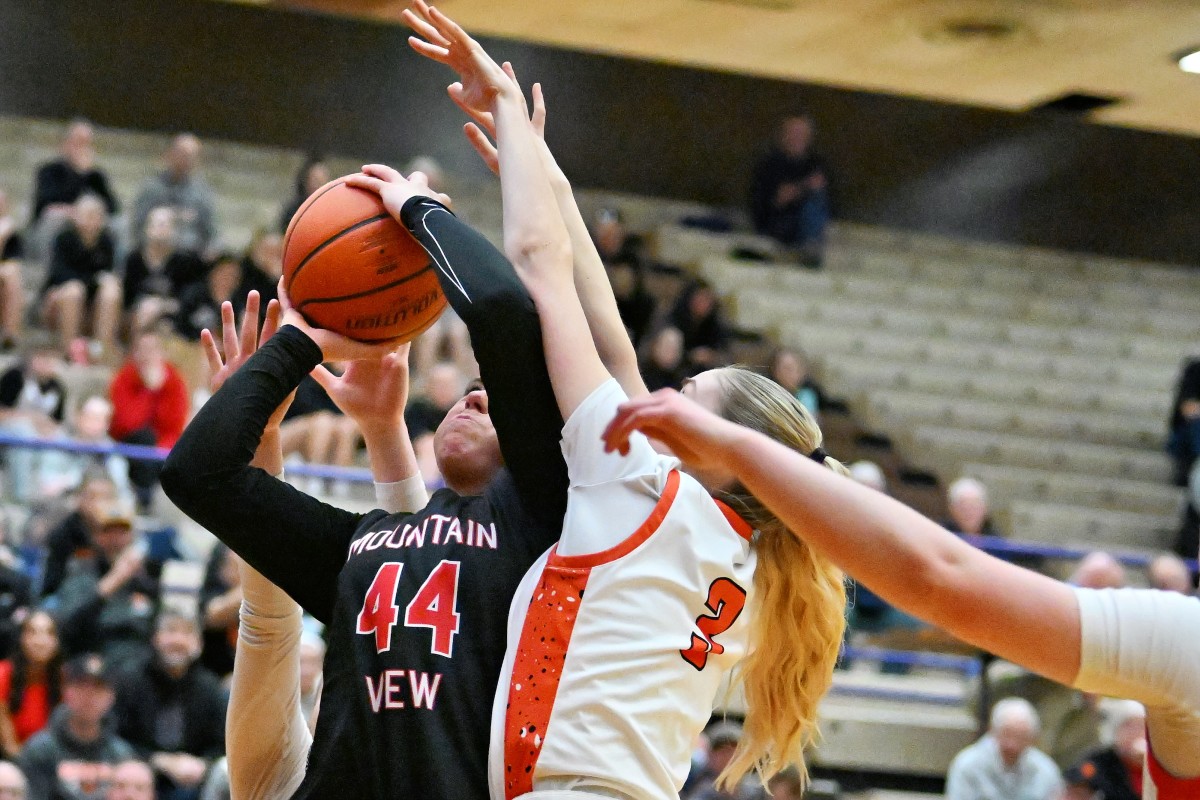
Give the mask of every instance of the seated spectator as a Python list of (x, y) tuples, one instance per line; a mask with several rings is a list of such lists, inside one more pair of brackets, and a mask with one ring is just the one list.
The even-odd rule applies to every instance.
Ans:
[(1024, 800), (1057, 800), (1063, 790), (1063, 780), (1058, 768), (1048, 755), (1033, 747), (1039, 733), (1039, 721), (1036, 711), (1028, 702), (1019, 698), (1008, 698), (997, 703), (993, 709), (988, 733), (958, 754), (951, 763), (947, 775), (945, 797), (949, 800), (1010, 800), (1015, 797)]
[(1067, 581), (1076, 586), (1093, 589), (1123, 588), (1127, 583), (1124, 567), (1111, 555), (1102, 551), (1095, 551), (1082, 558)]
[(709, 744), (707, 762), (690, 793), (686, 795), (686, 800), (765, 800), (766, 796), (761, 783), (752, 773), (745, 776), (732, 791), (723, 791), (715, 786), (718, 778), (732, 760), (742, 735), (742, 726), (733, 722), (721, 722), (711, 726), (705, 733)]
[(243, 304), (245, 296), (252, 290), (258, 291), (262, 301), (260, 307), (264, 316), (269, 299), (277, 299), (278, 284), (283, 272), (283, 239), (280, 234), (262, 227), (255, 234), (241, 262), (240, 281), (235, 292)]
[[(110, 386), (110, 397), (115, 412), (108, 432), (116, 441), (129, 444), (171, 448), (179, 438), (186, 422), (189, 408), (188, 389), (175, 366), (166, 360), (161, 339), (155, 332), (147, 331), (137, 335), (130, 349), (129, 358), (115, 375)], [(157, 461), (130, 459), (129, 476), (141, 508), (149, 509), (162, 464)]]
[(310, 730), (315, 729), (317, 712), (321, 693), (323, 674), (323, 662), (326, 651), (325, 642), (318, 634), (306, 630), (302, 633), (300, 647), (300, 699), (302, 712)]
[(590, 232), (599, 255), (606, 265), (617, 263), (628, 263), (638, 269), (644, 267), (642, 254), (643, 244), (641, 237), (629, 232), (620, 211), (612, 208), (605, 208), (597, 211)]
[(1148, 576), (1151, 587), (1159, 590), (1176, 592), (1189, 595), (1194, 593), (1195, 586), (1192, 575), (1185, 562), (1173, 553), (1162, 553), (1155, 557), (1151, 562), (1148, 568)]
[(768, 788), (770, 795), (770, 800), (803, 800), (805, 785), (798, 770), (789, 767), (773, 776), (768, 783)]
[[(1191, 473), (1200, 453), (1200, 359), (1191, 359), (1183, 368), (1177, 386), (1168, 427), (1169, 433), (1167, 449), (1174, 461), (1174, 483), (1178, 486), (1188, 486)], [(1175, 551), (1185, 557), (1192, 557), (1200, 546), (1200, 508), (1193, 502), (1188, 502), (1185, 507)]]
[(22, 771), (13, 763), (6, 761), (0, 761), (0, 797), (4, 800), (26, 800), (28, 791), (28, 783)]
[(1107, 706), (1108, 718), (1104, 738), (1110, 745), (1093, 753), (1073, 768), (1067, 771), (1065, 777), (1072, 790), (1083, 790), (1082, 795), (1097, 800), (1138, 800), (1143, 794), (1143, 773), (1147, 748), (1144, 707), (1133, 701), (1109, 701)]
[(650, 337), (640, 359), (640, 370), (648, 390), (652, 392), (665, 388), (679, 389), (687, 375), (684, 363), (684, 337), (677, 328), (666, 326)]
[(73, 557), (89, 558), (95, 555), (95, 538), (109, 509), (118, 499), (117, 487), (109, 476), (99, 471), (88, 472), (79, 486), (75, 509), (53, 528), (49, 532), (46, 537), (47, 554), (42, 577), (41, 592), (43, 597), (54, 595), (65, 578), (68, 564)]
[(645, 287), (642, 269), (637, 262), (630, 259), (613, 260), (606, 264), (606, 270), (616, 301), (620, 317), (626, 328), (635, 347), (639, 346), (653, 324), (656, 312), (656, 303), (653, 297)]
[[(59, 378), (62, 366), (62, 355), (47, 339), (39, 338), (29, 340), (21, 363), (7, 370), (0, 378), (0, 431), (10, 435), (48, 439), (60, 436), (63, 418), (66, 390)], [(44, 451), (8, 446), (5, 453), (10, 496), (19, 502), (29, 502), (35, 499), (35, 479), (39, 464), (45, 456)]]
[(826, 230), (830, 216), (825, 160), (812, 152), (813, 122), (810, 116), (802, 114), (787, 118), (781, 124), (776, 144), (755, 166), (751, 182), (750, 209), (756, 232), (770, 236), (795, 251), (804, 264), (819, 267), (823, 256)]
[(198, 172), (201, 150), (200, 140), (192, 134), (179, 134), (173, 138), (164, 156), (165, 170), (145, 181), (136, 198), (130, 229), (132, 242), (140, 248), (150, 210), (157, 207), (168, 206), (175, 210), (179, 248), (206, 258), (212, 255), (209, 251), (215, 240), (215, 202), (212, 190)]
[[(111, 351), (115, 343), (121, 305), (121, 283), (115, 272), (115, 245), (107, 229), (107, 213), (102, 200), (94, 194), (85, 194), (75, 202), (69, 224), (54, 237), (50, 252), (49, 270), (42, 292), (42, 315), (45, 323), (56, 329), (63, 344), (73, 343), (81, 337), (90, 313), (92, 334), (101, 350)], [(89, 354), (92, 358), (100, 355), (94, 349)]]
[(947, 489), (947, 502), (949, 517), (942, 526), (957, 534), (985, 536), (996, 536), (997, 533), (990, 519), (987, 488), (974, 478), (962, 477), (952, 483)]
[(223, 543), (217, 542), (210, 554), (200, 595), (200, 605), (203, 625), (201, 663), (216, 675), (224, 677), (232, 672), (242, 598), (241, 575), (238, 565), (239, 557)]
[(413, 438), (436, 431), (451, 407), (462, 397), (467, 381), (455, 365), (450, 362), (440, 362), (430, 367), (425, 376), (423, 390), (420, 394), (410, 400), (405, 409), (405, 419), (409, 434)]
[[(307, 464), (349, 467), (353, 465), (354, 457), (361, 440), (361, 433), (352, 419), (344, 415), (317, 381), (310, 376), (306, 376), (295, 392), (295, 397), (281, 424), (281, 442), (284, 454), (300, 453)], [(308, 494), (321, 494), (324, 486), (320, 478), (309, 478), (305, 483)], [(337, 495), (349, 494), (349, 485), (343, 481), (335, 481), (331, 487)]]
[(134, 757), (133, 748), (115, 733), (115, 721), (109, 714), (115, 699), (111, 668), (101, 656), (89, 653), (75, 657), (64, 666), (62, 682), (62, 703), (53, 713), (48, 727), (28, 741), (17, 762), (29, 780), (31, 800), (103, 800), (116, 765)]
[(108, 214), (116, 214), (119, 207), (106, 175), (95, 163), (94, 128), (85, 120), (74, 120), (69, 125), (60, 146), (60, 157), (40, 166), (36, 172), (33, 217), (33, 224), (41, 223), (45, 214), (68, 215), (71, 207), (83, 194), (93, 194), (102, 200)]
[(116, 765), (112, 772), (108, 790), (103, 800), (155, 800), (155, 788), (154, 775), (149, 765), (137, 759), (130, 759)]
[(17, 223), (10, 212), (7, 192), (0, 187), (0, 351), (8, 351), (14, 348), (21, 335), (25, 310), (25, 297), (22, 264), (25, 254), (24, 242), (19, 232)]
[(319, 188), (332, 180), (330, 170), (323, 157), (316, 155), (309, 155), (299, 170), (296, 177), (296, 192), (292, 199), (282, 207), (277, 227), (280, 234), (285, 233), (292, 219), (303, 203)]
[[(18, 555), (6, 540), (0, 543), (0, 660), (11, 658), (18, 650), (20, 642), (20, 630), (30, 613), (35, 598), (32, 579), (19, 568), (23, 566)], [(7, 539), (7, 530), (2, 530), (0, 539)], [(0, 702), (4, 693), (0, 690)]]
[(7, 758), (17, 757), (25, 742), (47, 725), (52, 711), (61, 698), (61, 678), (62, 660), (57, 627), (52, 617), (44, 610), (36, 610), (29, 614), (21, 624), (19, 647), (10, 660), (0, 661), (0, 740)]
[(808, 365), (801, 355), (792, 349), (779, 348), (771, 355), (769, 375), (774, 381), (786, 389), (814, 416), (819, 414), (822, 394), (821, 389), (808, 372)]
[(69, 653), (99, 652), (114, 669), (126, 670), (151, 656), (150, 644), (159, 592), (158, 583), (147, 569), (145, 544), (135, 541), (130, 511), (115, 502), (102, 517), (98, 532), (94, 535), (95, 551), (90, 557), (75, 557), (69, 565), (67, 575), (56, 595), (64, 649)]
[(164, 611), (157, 618), (153, 640), (153, 656), (143, 665), (125, 674), (117, 685), (116, 715), (118, 733), (149, 761), (155, 772), (158, 796), (173, 799), (196, 798), (210, 763), (223, 753), (226, 703), (219, 679), (198, 662), (201, 649), (200, 627), (196, 619), (173, 611)]
[(178, 248), (174, 208), (167, 206), (160, 206), (150, 210), (147, 216), (140, 247), (130, 253), (126, 260), (123, 284), (124, 306), (127, 314), (131, 315), (131, 331), (135, 333), (154, 327), (160, 319), (173, 316), (178, 308), (178, 300), (184, 288), (204, 278), (205, 267), (196, 255)]
[(725, 350), (730, 339), (723, 319), (717, 296), (711, 286), (703, 280), (696, 280), (683, 288), (667, 321), (682, 333), (686, 367), (690, 375), (719, 366), (726, 360)]
[(202, 281), (193, 283), (182, 290), (174, 319), (174, 332), (186, 342), (198, 342), (202, 330), (219, 331), (222, 302), (229, 301), (233, 304), (236, 312), (240, 312), (244, 305), (246, 294), (239, 289), (243, 273), (242, 265), (236, 257), (230, 254), (221, 254), (213, 261)]
[[(115, 485), (120, 496), (125, 499), (132, 499), (132, 491), (129, 479), (129, 463), (124, 457), (116, 454), (70, 452), (59, 450), (49, 450), (42, 453), (37, 480), (37, 495), (44, 499), (57, 498), (82, 484), (85, 474), (94, 470), (107, 475)], [(93, 395), (84, 400), (59, 438), (82, 444), (108, 447), (116, 444), (108, 434), (114, 407), (106, 397)]]

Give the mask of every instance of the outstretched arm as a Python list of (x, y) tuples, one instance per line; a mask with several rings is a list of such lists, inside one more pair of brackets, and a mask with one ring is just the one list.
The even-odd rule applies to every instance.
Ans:
[(795, 533), (828, 555), (840, 567), (890, 603), (973, 644), (1062, 683), (1072, 684), (1080, 670), (1080, 612), (1073, 589), (1060, 582), (1002, 561), (976, 549), (903, 504), (842, 477), (762, 435), (717, 417), (675, 392), (665, 390), (624, 404), (604, 435), (608, 449), (624, 450), (634, 430), (666, 443), (686, 464), (729, 470)]

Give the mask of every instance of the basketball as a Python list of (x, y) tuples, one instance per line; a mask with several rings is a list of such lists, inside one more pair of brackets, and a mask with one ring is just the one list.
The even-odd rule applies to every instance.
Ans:
[(378, 342), (397, 339), (410, 340), (434, 323), (446, 305), (431, 258), (410, 233), (387, 212), (378, 194), (347, 185), (340, 177), (317, 190), (300, 206), (286, 230), (283, 257), (284, 285), (292, 306), (312, 324), (362, 342)]

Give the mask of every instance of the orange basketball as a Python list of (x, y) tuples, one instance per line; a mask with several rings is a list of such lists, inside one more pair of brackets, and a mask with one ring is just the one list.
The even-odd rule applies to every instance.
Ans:
[(400, 338), (410, 340), (434, 323), (446, 305), (430, 256), (403, 226), (393, 219), (375, 193), (346, 185), (341, 177), (315, 191), (296, 212), (285, 234), (283, 261), (284, 285), (292, 305), (312, 324), (366, 343)]

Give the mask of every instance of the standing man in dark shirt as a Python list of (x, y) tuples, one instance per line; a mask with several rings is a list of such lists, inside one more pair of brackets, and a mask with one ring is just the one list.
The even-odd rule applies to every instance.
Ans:
[(805, 264), (818, 267), (823, 253), (826, 228), (830, 217), (825, 161), (811, 150), (814, 122), (806, 113), (787, 118), (782, 122), (776, 144), (756, 165), (753, 174), (750, 198), (751, 213), (756, 231), (774, 238), (786, 246), (794, 249)]

